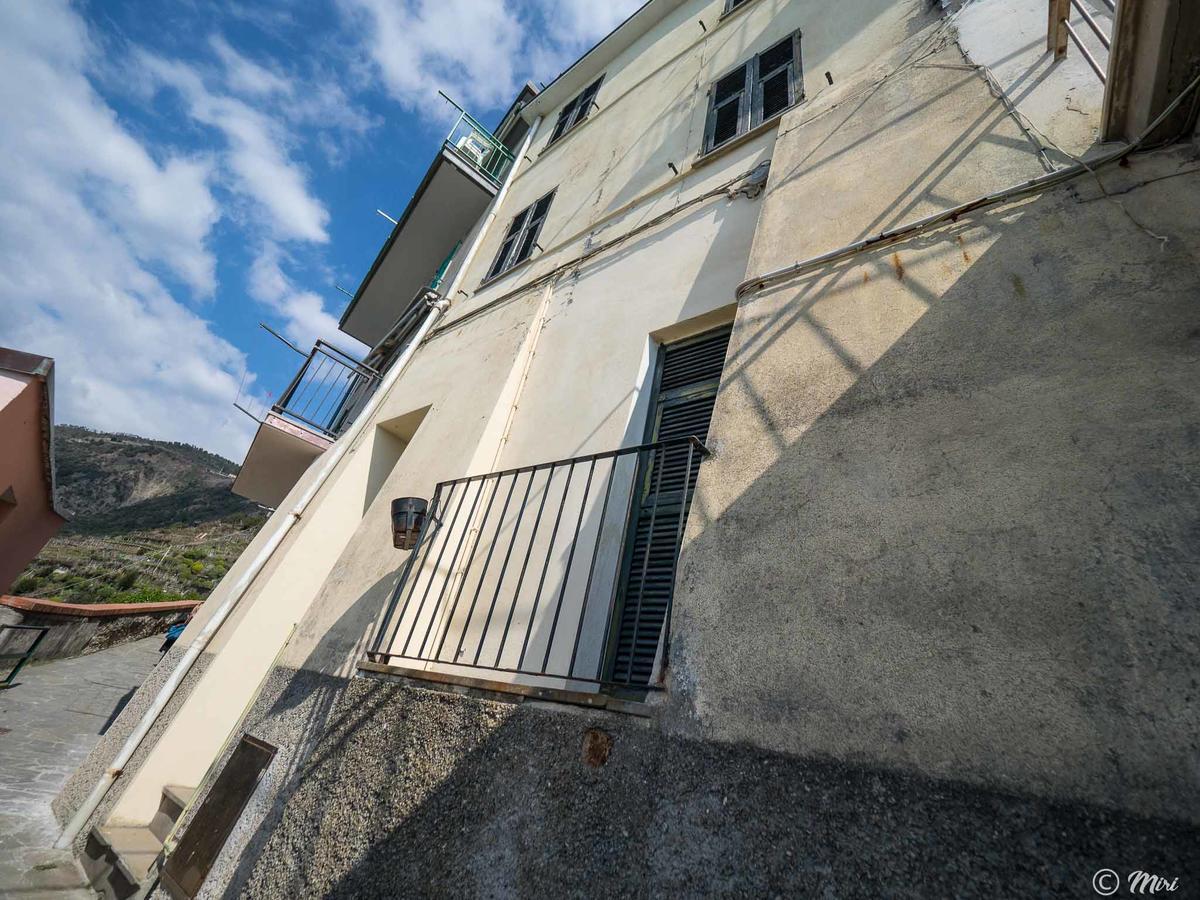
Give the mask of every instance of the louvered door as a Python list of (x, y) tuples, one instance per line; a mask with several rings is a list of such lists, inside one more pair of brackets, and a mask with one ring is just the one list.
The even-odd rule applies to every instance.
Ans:
[[(672, 595), (680, 522), (685, 521), (695, 484), (700, 455), (690, 456), (687, 442), (679, 442), (646, 459), (639, 472), (639, 494), (629, 524), (609, 674), (611, 682), (643, 686), (649, 682)], [(706, 440), (732, 326), (660, 348), (654, 396), (646, 439), (655, 442), (691, 436)]]

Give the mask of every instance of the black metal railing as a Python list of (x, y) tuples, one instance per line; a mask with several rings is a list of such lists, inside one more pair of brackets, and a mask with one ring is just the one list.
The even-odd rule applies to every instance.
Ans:
[(670, 623), (671, 592), (687, 514), (700, 463), (709, 452), (697, 437), (687, 437), (439, 483), (430, 505), (429, 522), (404, 567), (367, 656), (376, 662), (411, 661), (419, 668), (454, 667), (598, 684), (649, 687)]
[[(0, 662), (15, 660), (11, 669), (5, 674), (0, 682), (0, 687), (7, 687), (11, 686), (17, 675), (28, 661), (32, 658), (37, 648), (49, 631), (49, 627), (43, 626), (34, 626), (2, 624), (0, 628)], [(12, 652), (9, 646), (10, 635), (5, 632), (19, 632), (36, 633), (31, 642), (18, 652)]]
[(379, 382), (378, 372), (323, 341), (319, 340), (275, 406), (274, 411), (332, 439), (338, 437), (353, 420), (373, 393)]

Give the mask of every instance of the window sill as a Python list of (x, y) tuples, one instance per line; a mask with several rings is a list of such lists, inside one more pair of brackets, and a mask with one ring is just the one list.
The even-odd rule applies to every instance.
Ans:
[(756, 4), (757, 0), (744, 0), (744, 2), (734, 8), (726, 10), (719, 16), (717, 21), (718, 27), (726, 21), (735, 17)]
[(552, 152), (557, 148), (566, 143), (568, 138), (582, 130), (599, 115), (601, 111), (597, 108), (583, 120), (561, 135), (557, 138), (550, 141), (537, 153), (536, 160), (539, 161), (548, 154)]
[(694, 159), (688, 170), (690, 172), (707, 165), (712, 161), (732, 151), (777, 128), (785, 114), (800, 104), (794, 104), (773, 117), (738, 136), (713, 149), (702, 153)]
[(476, 286), (476, 293), (490, 287), (503, 280), (507, 277), (527, 267), (541, 255), (536, 256), (532, 255), (507, 269), (493, 276), (485, 278)]

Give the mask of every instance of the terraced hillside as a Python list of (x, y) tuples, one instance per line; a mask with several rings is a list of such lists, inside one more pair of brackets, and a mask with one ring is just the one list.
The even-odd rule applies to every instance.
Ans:
[(229, 460), (190, 445), (94, 431), (70, 425), (55, 427), (55, 445), (59, 506), (72, 521), (46, 547), (13, 587), (15, 594), (73, 602), (132, 602), (206, 597), (266, 519), (265, 510), (229, 492), (238, 467)]

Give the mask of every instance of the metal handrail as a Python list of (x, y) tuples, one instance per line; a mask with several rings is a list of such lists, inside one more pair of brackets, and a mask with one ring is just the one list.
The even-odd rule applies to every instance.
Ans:
[[(474, 170), (498, 187), (515, 158), (513, 154), (490, 130), (444, 93), (439, 91), (440, 95), (458, 111), (458, 117), (444, 142), (444, 147), (469, 164)], [(461, 144), (482, 143), (482, 154), (478, 157), (464, 150)]]
[(1106, 50), (1111, 50), (1111, 37), (1103, 31), (1098, 23), (1092, 15), (1082, 3), (1081, 0), (1072, 0), (1072, 4), (1092, 30)]
[(10, 687), (17, 675), (28, 661), (32, 658), (37, 648), (50, 630), (48, 626), (37, 626), (0, 624), (0, 633), (5, 630), (22, 631), (35, 631), (39, 633), (30, 646), (21, 653), (0, 653), (0, 660), (17, 659), (18, 661), (14, 667), (0, 683), (0, 687)]
[[(636, 639), (659, 636), (664, 659), (671, 612), (670, 593), (699, 464), (710, 452), (696, 436), (690, 436), (445, 481), (437, 485), (430, 505), (429, 522), (405, 563), (367, 655), (374, 661), (406, 660), (425, 666), (456, 667), (585, 683), (655, 689), (644, 659), (634, 665)], [(622, 651), (621, 628), (633, 635)]]
[[(1048, 39), (1048, 47), (1053, 53), (1056, 60), (1065, 58), (1069, 41), (1073, 42), (1102, 84), (1106, 84), (1107, 74), (1104, 68), (1085, 44), (1080, 34), (1070, 22), (1072, 8), (1077, 11), (1105, 49), (1111, 53), (1112, 37), (1106, 33), (1094, 16), (1084, 5), (1081, 0), (1048, 0), (1050, 12)], [(1115, 15), (1116, 7), (1114, 0), (1101, 0)]]
[(373, 393), (380, 380), (379, 372), (324, 341), (318, 341), (273, 408), (274, 412), (332, 439), (340, 435)]

